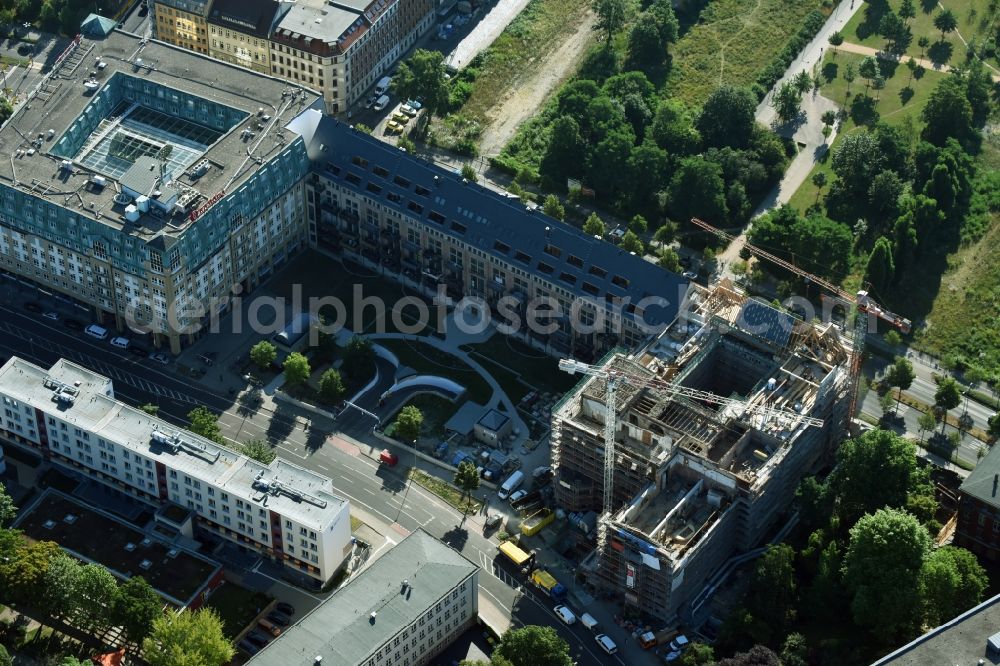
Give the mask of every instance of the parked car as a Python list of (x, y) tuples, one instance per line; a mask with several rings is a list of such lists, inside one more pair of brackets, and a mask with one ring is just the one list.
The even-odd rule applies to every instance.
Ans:
[(400, 108), (400, 112), (410, 117), (414, 117), (419, 113), (416, 109), (408, 104), (403, 104)]
[(698, 274), (691, 270), (682, 272), (682, 276), (688, 279), (693, 281), (698, 279)]
[(409, 121), (410, 117), (402, 112), (396, 112), (392, 114), (391, 118), (395, 121), (404, 126)]
[(570, 625), (575, 623), (577, 618), (570, 608), (564, 605), (556, 605), (553, 610), (555, 613), (565, 624)]
[(74, 319), (67, 319), (63, 321), (63, 324), (67, 329), (78, 332), (83, 330), (84, 327), (82, 323)]
[(611, 656), (617, 652), (617, 647), (614, 641), (610, 637), (605, 634), (599, 634), (595, 636), (595, 640), (600, 647)]
[(286, 615), (291, 616), (295, 614), (295, 608), (290, 604), (286, 602), (280, 602), (276, 604), (276, 610)]
[(136, 346), (132, 345), (128, 347), (128, 351), (133, 355), (139, 358), (144, 358), (147, 356), (147, 352), (143, 349)]
[(149, 358), (154, 361), (167, 366), (170, 362), (170, 357), (166, 353), (162, 352), (154, 352), (149, 355)]
[(54, 321), (59, 321), (59, 314), (54, 311), (47, 311), (42, 314), (42, 317)]
[(387, 449), (383, 449), (380, 453), (379, 462), (389, 467), (394, 467), (398, 462), (398, 455), (392, 452)]
[(493, 513), (488, 515), (487, 519), (485, 521), (484, 526), (487, 530), (491, 529), (495, 529), (499, 527), (503, 520), (503, 515), (499, 513)]
[(252, 656), (259, 652), (260, 648), (251, 642), (247, 639), (243, 639), (237, 643), (237, 647), (244, 652)]
[(246, 640), (262, 648), (270, 642), (271, 637), (270, 637), (262, 631), (258, 629), (252, 629), (245, 637)]
[(42, 309), (41, 305), (35, 302), (28, 302), (24, 304), (24, 308), (28, 311), (34, 313), (41, 313)]
[(278, 611), (273, 611), (268, 613), (266, 617), (269, 621), (282, 627), (285, 627), (289, 625), (291, 621), (290, 617)]
[(374, 95), (372, 95), (364, 102), (365, 108), (371, 108), (374, 104), (378, 98), (378, 96)]
[(402, 133), (403, 129), (402, 125), (394, 120), (390, 120), (386, 125), (385, 130), (388, 133)]
[(509, 498), (509, 502), (512, 506), (528, 494), (527, 491), (523, 490), (518, 490), (511, 494)]
[(405, 105), (410, 107), (415, 110), (419, 112), (422, 108), (422, 103), (417, 100), (410, 99), (412, 100), (407, 100)]
[(377, 98), (373, 106), (374, 111), (378, 112), (383, 110), (389, 105), (390, 99), (389, 95), (384, 94)]

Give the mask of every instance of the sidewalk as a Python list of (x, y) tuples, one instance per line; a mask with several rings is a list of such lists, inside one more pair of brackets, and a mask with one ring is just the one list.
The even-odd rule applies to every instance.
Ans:
[[(893, 61), (903, 64), (909, 61), (914, 61), (926, 70), (942, 72), (954, 72), (956, 68), (948, 64), (938, 63), (925, 59), (920, 59), (905, 55), (901, 56), (889, 53), (885, 51), (849, 42), (845, 42), (838, 46), (832, 47), (839, 51), (868, 56), (874, 56), (880, 59)], [(992, 79), (995, 83), (1000, 82), (1000, 74), (992, 74)]]

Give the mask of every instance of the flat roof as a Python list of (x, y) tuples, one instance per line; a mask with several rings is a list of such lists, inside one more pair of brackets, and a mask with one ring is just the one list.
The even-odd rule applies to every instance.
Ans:
[[(478, 567), (459, 553), (422, 530), (417, 529), (292, 626), (250, 660), (249, 664), (267, 665), (312, 664), (317, 656), (322, 656), (324, 664), (350, 666), (366, 663), (372, 653), (405, 628), (409, 626), (459, 584), (477, 572)], [(377, 612), (375, 622), (371, 621), (371, 612)]]
[(896, 666), (959, 665), (976, 665), (981, 658), (987, 664), (1000, 664), (1000, 652), (987, 650), (987, 640), (1000, 629), (1000, 594), (989, 599), (942, 625), (926, 633), (904, 646), (874, 662), (873, 666), (891, 665)]
[[(292, 126), (304, 136), (313, 170), (410, 218), (416, 218), (449, 237), (458, 239), (581, 297), (591, 297), (603, 307), (607, 297), (628, 298), (633, 305), (651, 296), (663, 300), (646, 308), (646, 321), (654, 326), (666, 325), (676, 318), (690, 281), (572, 226), (526, 206), (520, 200), (464, 180), (461, 175), (404, 152), (329, 116), (311, 120), (301, 117)], [(302, 116), (320, 113), (309, 109)]]
[[(23, 105), (0, 130), (0, 183), (119, 230), (126, 229), (147, 242), (157, 236), (176, 237), (188, 226), (186, 213), (141, 214), (137, 223), (131, 224), (125, 218), (125, 202), (117, 201), (119, 170), (109, 172), (81, 159), (103, 140), (113, 143), (118, 133), (135, 139), (132, 146), (104, 148), (105, 152), (128, 150), (147, 155), (161, 144), (173, 147), (155, 155), (174, 169), (166, 175), (177, 189), (189, 194), (188, 210), (197, 209), (222, 190), (234, 191), (289, 144), (290, 138), (281, 133), (286, 122), (320, 97), (306, 88), (163, 43), (116, 30), (101, 40), (82, 39), (78, 50), (53, 71), (36, 96)], [(225, 123), (212, 127), (202, 137), (212, 143), (185, 145), (192, 129), (205, 128), (190, 108), (212, 120), (225, 117)], [(210, 167), (201, 176), (193, 176), (194, 167), (203, 162)], [(188, 159), (178, 162), (178, 149), (190, 150)], [(97, 185), (94, 176), (106, 177), (107, 186)], [(94, 73), (95, 88), (84, 87)], [(63, 160), (72, 160), (72, 169), (63, 168)], [(146, 136), (134, 136), (139, 125)], [(149, 127), (159, 125), (170, 120), (171, 127)], [(252, 140), (244, 130), (255, 132)], [(32, 145), (42, 135), (41, 143)]]
[(337, 42), (362, 15), (362, 10), (346, 7), (320, 0), (301, 0), (294, 3), (276, 23), (275, 30), (287, 32), (289, 36), (297, 35), (331, 44)]
[[(47, 370), (13, 356), (0, 370), (0, 391), (13, 398), (48, 412), (59, 412), (58, 416), (70, 424), (185, 474), (212, 484), (261, 508), (267, 508), (317, 531), (323, 531), (335, 519), (346, 500), (336, 495), (330, 479), (277, 458), (270, 465), (266, 465), (116, 400), (107, 394), (111, 391), (111, 380), (62, 358)], [(71, 405), (66, 401), (58, 402), (54, 396), (59, 386), (70, 387), (76, 392)], [(176, 446), (162, 440), (178, 438)]]
[(85, 506), (69, 496), (48, 488), (33, 504), (26, 508), (14, 525), (34, 541), (50, 540), (79, 558), (102, 564), (123, 580), (137, 575), (143, 577), (158, 593), (174, 605), (186, 606), (220, 569), (220, 565), (201, 556), (176, 546), (165, 543), (102, 511)]

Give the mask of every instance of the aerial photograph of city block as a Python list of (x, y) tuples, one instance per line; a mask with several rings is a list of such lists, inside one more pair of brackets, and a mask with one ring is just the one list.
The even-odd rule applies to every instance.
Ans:
[(1000, 434), (1000, 0), (0, 0), (0, 666), (1000, 666)]

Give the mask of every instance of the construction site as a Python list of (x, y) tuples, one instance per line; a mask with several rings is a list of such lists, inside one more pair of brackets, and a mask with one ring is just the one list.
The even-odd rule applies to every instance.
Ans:
[[(829, 460), (838, 442), (846, 436), (852, 397), (852, 349), (839, 328), (833, 323), (806, 323), (785, 311), (749, 297), (725, 278), (708, 289), (695, 289), (681, 315), (665, 332), (633, 355), (613, 352), (592, 367), (568, 360), (563, 368), (588, 375), (552, 411), (552, 452), (557, 504), (569, 512), (600, 512), (596, 547), (579, 570), (599, 592), (617, 597), (634, 610), (667, 622), (691, 622), (692, 604), (726, 561), (762, 545), (780, 529), (779, 518), (788, 509), (801, 478)], [(604, 451), (611, 448), (610, 465)]]

